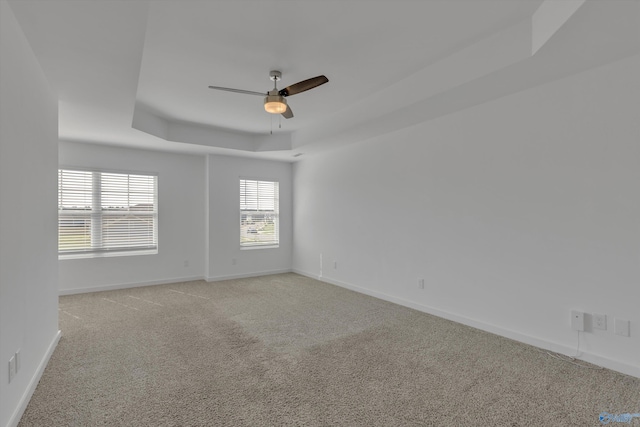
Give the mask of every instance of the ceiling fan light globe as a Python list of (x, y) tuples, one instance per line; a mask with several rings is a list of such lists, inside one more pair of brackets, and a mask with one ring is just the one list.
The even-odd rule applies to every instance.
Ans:
[(274, 114), (282, 114), (287, 110), (287, 106), (285, 98), (283, 96), (275, 95), (270, 95), (265, 97), (264, 104), (265, 111)]

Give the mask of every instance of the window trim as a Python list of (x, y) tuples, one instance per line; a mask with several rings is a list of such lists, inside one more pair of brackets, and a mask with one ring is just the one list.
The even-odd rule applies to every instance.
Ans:
[[(152, 247), (147, 246), (138, 248), (134, 247), (125, 247), (109, 249), (95, 249), (61, 252), (58, 245), (58, 260), (97, 258), (108, 257), (148, 255), (158, 254), (159, 248), (158, 238), (159, 230), (159, 196), (158, 192), (159, 180), (159, 174), (155, 172), (100, 168), (62, 165), (58, 165), (58, 176), (61, 170), (106, 174), (135, 175), (153, 177), (155, 181), (154, 186), (154, 210), (148, 212), (153, 214), (154, 220), (153, 230), (155, 245)], [(94, 199), (96, 194), (92, 185), (92, 196)], [(60, 182), (58, 182), (58, 195), (60, 191)], [(60, 210), (58, 204), (58, 222)]]
[[(260, 177), (239, 176), (237, 181), (238, 191), (240, 188), (241, 181), (246, 181), (267, 182), (276, 184), (277, 191), (275, 195), (275, 200), (277, 203), (274, 210), (277, 222), (275, 227), (276, 231), (276, 242), (255, 243), (249, 244), (244, 243), (240, 239), (239, 246), (240, 250), (276, 249), (280, 247), (280, 181), (276, 179)], [(240, 236), (242, 239), (242, 216), (244, 211), (241, 208), (240, 192), (238, 205), (239, 211), (239, 226)]]

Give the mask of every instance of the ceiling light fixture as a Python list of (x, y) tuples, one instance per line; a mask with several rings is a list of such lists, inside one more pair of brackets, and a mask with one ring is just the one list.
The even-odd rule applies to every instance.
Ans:
[(287, 104), (285, 98), (277, 93), (273, 95), (270, 94), (265, 97), (264, 102), (264, 106), (265, 110), (269, 113), (276, 114), (280, 114), (284, 113), (287, 109)]

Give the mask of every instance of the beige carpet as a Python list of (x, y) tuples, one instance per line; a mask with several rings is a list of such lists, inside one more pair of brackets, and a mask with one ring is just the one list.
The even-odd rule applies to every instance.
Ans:
[[(19, 426), (402, 426), (598, 426), (601, 411), (617, 414), (640, 412), (640, 380), (607, 370), (586, 369), (550, 357), (538, 349), (438, 318), (294, 274), (208, 283), (200, 281), (60, 297), (60, 325), (63, 335)], [(640, 426), (640, 418), (629, 424)]]

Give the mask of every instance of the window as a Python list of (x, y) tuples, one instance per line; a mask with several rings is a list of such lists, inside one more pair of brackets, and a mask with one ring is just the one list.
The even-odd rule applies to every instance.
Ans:
[(260, 181), (256, 180), (240, 179), (240, 242), (241, 248), (260, 247), (278, 247), (279, 243), (279, 183), (272, 181)]
[(114, 173), (80, 170), (61, 169), (58, 173), (58, 247), (60, 256), (87, 257), (134, 251), (145, 251), (145, 253), (157, 253), (157, 176), (151, 175)]

